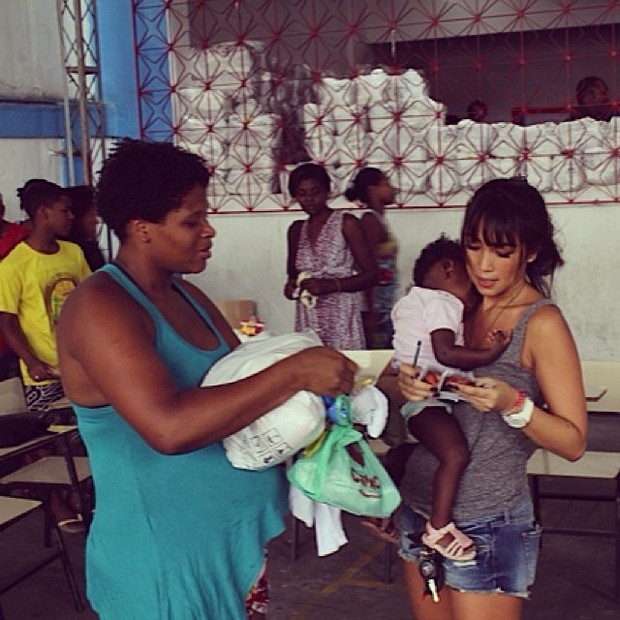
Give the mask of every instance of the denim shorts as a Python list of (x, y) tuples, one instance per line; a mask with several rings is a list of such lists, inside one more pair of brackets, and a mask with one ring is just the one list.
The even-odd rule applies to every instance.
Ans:
[[(540, 526), (535, 522), (531, 503), (528, 501), (517, 508), (500, 515), (469, 521), (464, 521), (457, 524), (460, 530), (468, 535), (475, 543), (477, 552), (474, 560), (467, 562), (458, 562), (443, 558), (446, 585), (457, 591), (476, 593), (502, 593), (519, 597), (528, 598), (530, 589), (534, 582), (541, 532)], [(420, 552), (424, 547), (419, 538), (424, 532), (427, 519), (406, 505), (398, 511), (397, 520), (399, 535), (399, 555), (407, 561), (417, 563)]]

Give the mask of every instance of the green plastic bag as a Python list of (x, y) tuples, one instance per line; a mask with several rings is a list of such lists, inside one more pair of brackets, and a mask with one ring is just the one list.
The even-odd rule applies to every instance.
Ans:
[(309, 447), (287, 471), (288, 480), (311, 499), (332, 505), (356, 515), (378, 517), (389, 517), (401, 502), (400, 494), (389, 475), (360, 433), (351, 427), (350, 424), (333, 425), (316, 443)]

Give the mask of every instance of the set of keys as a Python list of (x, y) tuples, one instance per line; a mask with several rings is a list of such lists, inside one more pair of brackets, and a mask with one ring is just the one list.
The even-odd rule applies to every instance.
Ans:
[(425, 548), (420, 554), (420, 561), (418, 567), (419, 572), (424, 580), (425, 586), (424, 595), (430, 595), (435, 603), (440, 602), (439, 593), (444, 584), (443, 566), (441, 560), (437, 552), (431, 549)]

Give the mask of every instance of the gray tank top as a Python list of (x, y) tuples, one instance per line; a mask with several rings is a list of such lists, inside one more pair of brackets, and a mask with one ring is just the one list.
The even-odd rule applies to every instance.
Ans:
[[(453, 516), (456, 521), (467, 521), (499, 514), (517, 507), (530, 498), (525, 464), (537, 446), (520, 430), (509, 427), (497, 413), (481, 413), (462, 400), (454, 407), (453, 412), (460, 424), (470, 449), (470, 461), (461, 480), (453, 509)], [(546, 305), (554, 305), (550, 299), (542, 298), (527, 308), (520, 317), (513, 331), (511, 342), (500, 358), (488, 366), (480, 367), (474, 371), (477, 376), (486, 376), (502, 379), (516, 388), (525, 390), (538, 407), (543, 405), (543, 398), (535, 376), (521, 365), (522, 349), (528, 320), (535, 311)], [(404, 503), (428, 515), (430, 511), (433, 476), (438, 462), (421, 444), (411, 454), (401, 488)]]

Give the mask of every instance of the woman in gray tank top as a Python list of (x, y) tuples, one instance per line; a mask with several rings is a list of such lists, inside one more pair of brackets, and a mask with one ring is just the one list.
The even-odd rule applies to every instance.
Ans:
[[(522, 599), (527, 598), (534, 579), (540, 530), (534, 520), (527, 480), (526, 463), (538, 445), (570, 460), (578, 460), (586, 448), (587, 416), (579, 359), (573, 337), (559, 309), (549, 299), (551, 277), (563, 262), (553, 237), (554, 231), (544, 202), (537, 190), (521, 179), (503, 179), (490, 181), (477, 190), (467, 206), (460, 239), (466, 251), (468, 272), (480, 296), (479, 303), (465, 319), (467, 346), (479, 347), (493, 329), (511, 333), (511, 343), (496, 362), (476, 370), (476, 385), (456, 387), (463, 399), (453, 410), (469, 443), (470, 462), (460, 484), (454, 508), (454, 517), (458, 528), (474, 540), (478, 553), (472, 562), (443, 561), (447, 587), (442, 591), (439, 605), (430, 596), (422, 597), (425, 585), (416, 565), (422, 548), (419, 541), (430, 507), (432, 481), (437, 462), (421, 445), (412, 452), (402, 483), (403, 504), (397, 516), (400, 555), (404, 558), (406, 582), (414, 616), (419, 620), (478, 620), (482, 618), (519, 619)], [(397, 383), (405, 400), (418, 401), (433, 396), (433, 387), (417, 379), (414, 367), (402, 363)]]

